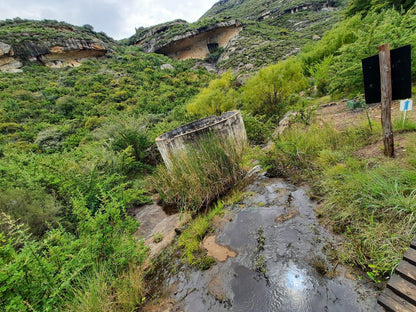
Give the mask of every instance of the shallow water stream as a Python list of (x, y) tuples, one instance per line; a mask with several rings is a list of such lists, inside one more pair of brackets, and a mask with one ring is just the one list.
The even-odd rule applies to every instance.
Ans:
[(318, 312), (323, 311), (382, 311), (376, 303), (377, 292), (370, 281), (356, 278), (340, 265), (332, 264), (327, 258), (328, 251), (335, 247), (336, 242), (332, 234), (319, 224), (314, 211), (315, 203), (309, 200), (305, 188), (293, 186), (281, 179), (271, 179), (261, 175), (253, 183), (246, 187), (247, 196), (243, 201), (229, 208), (229, 221), (220, 229), (216, 230), (216, 243), (229, 249), (232, 256), (205, 271), (187, 270), (180, 270), (173, 275), (166, 278), (164, 286), (170, 291), (166, 294), (173, 303), (167, 311), (201, 312), (206, 311), (266, 312), (277, 311), (299, 312), (304, 311)]

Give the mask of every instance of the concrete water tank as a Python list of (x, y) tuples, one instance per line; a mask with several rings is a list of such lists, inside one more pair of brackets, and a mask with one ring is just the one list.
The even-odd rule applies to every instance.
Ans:
[(247, 142), (247, 137), (242, 117), (239, 111), (231, 111), (223, 113), (221, 116), (210, 116), (190, 123), (163, 134), (156, 138), (156, 144), (166, 165), (169, 166), (170, 162), (169, 159), (180, 151), (186, 151), (188, 148), (208, 134), (212, 134), (217, 135), (220, 140), (227, 140), (234, 143), (238, 151), (242, 151)]

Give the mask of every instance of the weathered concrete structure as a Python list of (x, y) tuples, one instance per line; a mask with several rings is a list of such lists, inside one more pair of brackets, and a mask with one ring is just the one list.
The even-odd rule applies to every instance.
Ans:
[(185, 151), (191, 146), (198, 142), (205, 134), (212, 133), (216, 135), (222, 140), (228, 140), (234, 143), (238, 151), (241, 151), (247, 143), (247, 137), (242, 117), (239, 111), (230, 111), (218, 116), (210, 116), (177, 128), (156, 138), (156, 144), (166, 165), (169, 166), (171, 157), (180, 151)]

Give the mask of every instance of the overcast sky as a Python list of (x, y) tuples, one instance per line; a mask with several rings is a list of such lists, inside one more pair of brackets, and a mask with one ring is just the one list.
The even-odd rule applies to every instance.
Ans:
[(93, 26), (95, 31), (103, 31), (108, 35), (116, 39), (121, 39), (129, 37), (135, 33), (135, 29), (141, 26), (146, 27), (169, 21), (176, 19), (183, 19), (189, 22), (194, 22), (206, 12), (217, 0), (0, 0), (0, 20), (18, 17), (25, 19), (35, 19), (37, 20), (48, 19), (63, 21), (76, 25), (81, 26), (85, 24), (89, 24)]

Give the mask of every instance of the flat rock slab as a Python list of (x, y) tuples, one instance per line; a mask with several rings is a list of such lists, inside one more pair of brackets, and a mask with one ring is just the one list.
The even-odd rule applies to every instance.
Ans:
[(156, 204), (148, 205), (138, 208), (130, 214), (141, 223), (136, 234), (138, 238), (142, 238), (145, 240), (145, 244), (150, 248), (149, 257), (153, 258), (159, 254), (162, 250), (168, 246), (174, 241), (176, 234), (175, 229), (181, 227), (180, 214), (178, 213), (169, 215), (164, 211), (162, 207)]

